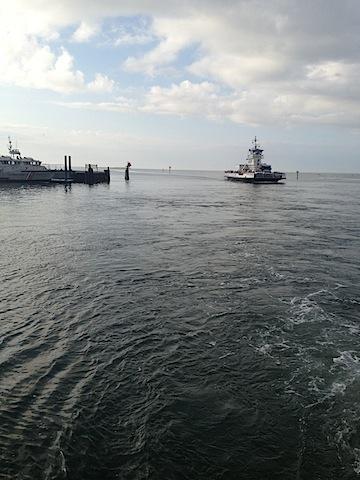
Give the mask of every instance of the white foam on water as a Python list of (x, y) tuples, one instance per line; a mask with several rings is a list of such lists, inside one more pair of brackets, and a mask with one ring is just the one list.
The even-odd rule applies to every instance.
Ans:
[[(305, 411), (317, 409), (320, 404), (334, 412), (339, 410), (338, 415), (323, 418), (321, 413), (320, 417), (326, 424), (325, 429), (328, 440), (336, 446), (339, 455), (352, 471), (360, 477), (360, 447), (354, 441), (360, 419), (360, 404), (353, 402), (353, 384), (360, 375), (360, 355), (355, 348), (360, 327), (356, 322), (331, 312), (331, 304), (327, 310), (328, 301), (338, 304), (342, 301), (336, 294), (340, 288), (346, 288), (341, 283), (331, 288), (320, 288), (307, 295), (293, 297), (290, 302), (285, 298), (288, 308), (287, 316), (280, 321), (254, 331), (251, 337), (254, 350), (260, 355), (266, 356), (276, 362), (289, 365), (292, 371), (289, 377), (284, 380), (284, 394), (298, 397)], [(350, 350), (339, 345), (349, 345), (350, 341)], [(323, 407), (315, 411), (322, 412)], [(351, 408), (347, 407), (351, 401)]]
[(317, 376), (315, 376), (310, 379), (308, 383), (308, 390), (317, 394), (322, 393), (324, 386), (325, 381), (324, 378)]
[(359, 448), (355, 448), (354, 447), (353, 452), (355, 459), (353, 465), (354, 472), (358, 475), (360, 475), (360, 450)]
[(331, 390), (330, 390), (333, 395), (337, 395), (339, 394), (344, 395), (345, 391), (347, 387), (347, 383), (345, 382), (333, 382), (331, 386)]
[(267, 343), (255, 348), (255, 350), (262, 354), (271, 356), (272, 345)]
[(352, 411), (344, 411), (344, 414), (348, 414), (349, 417), (343, 419), (340, 426), (337, 430), (334, 436), (334, 440), (340, 452), (342, 451), (347, 453), (352, 459), (352, 468), (354, 472), (358, 475), (360, 475), (360, 448), (351, 446), (351, 437), (354, 433), (354, 429), (353, 425), (357, 425), (359, 421), (359, 413)]
[(358, 335), (360, 331), (360, 325), (356, 324), (349, 323), (345, 323), (341, 325), (343, 326), (341, 327), (347, 328), (350, 334), (354, 335)]
[(314, 292), (307, 295), (305, 298), (309, 298), (320, 295), (325, 294), (329, 294), (334, 295), (327, 289), (321, 289), (319, 290)]
[[(57, 477), (58, 478), (67, 478), (67, 472), (65, 456), (63, 451), (61, 447), (62, 438), (64, 434), (64, 431), (58, 431), (54, 440), (50, 446), (48, 450), (48, 465), (44, 472), (44, 478), (47, 480)], [(59, 477), (59, 473), (62, 475)]]
[(280, 273), (276, 271), (274, 267), (270, 267), (269, 270), (270, 275), (274, 278), (280, 279), (284, 279), (285, 277), (285, 275)]
[(223, 359), (229, 356), (235, 355), (234, 354), (233, 352), (229, 352), (227, 353), (226, 353), (219, 357), (219, 359)]
[(352, 372), (356, 374), (360, 374), (360, 358), (355, 355), (353, 351), (342, 351), (344, 352), (340, 352), (340, 354), (338, 357), (334, 357), (333, 360), (334, 363), (352, 371)]
[(307, 322), (313, 322), (327, 318), (327, 314), (317, 303), (312, 297), (320, 293), (320, 291), (301, 298), (295, 297), (290, 301), (291, 307), (291, 315), (289, 319), (290, 322), (295, 325), (300, 324)]

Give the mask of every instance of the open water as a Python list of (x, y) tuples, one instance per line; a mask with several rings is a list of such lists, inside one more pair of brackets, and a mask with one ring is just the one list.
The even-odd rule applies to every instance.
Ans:
[(221, 172), (133, 172), (128, 185), (123, 180), (123, 172), (113, 172), (111, 185), (92, 186), (0, 186), (0, 479), (169, 480), (267, 480), (360, 479), (360, 176), (301, 175), (299, 181), (290, 175), (285, 185), (244, 185), (223, 181)]

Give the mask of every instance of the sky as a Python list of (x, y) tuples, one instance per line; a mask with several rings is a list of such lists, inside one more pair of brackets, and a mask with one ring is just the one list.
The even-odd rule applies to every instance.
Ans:
[(121, 167), (130, 161), (135, 168), (158, 168), (223, 170), (244, 162), (252, 138), (257, 135), (264, 150), (265, 160), (275, 168), (287, 171), (360, 172), (360, 1), (354, 0), (75, 0), (0, 0), (0, 154), (6, 154), (9, 134), (24, 155), (40, 159), (45, 163), (60, 164), (65, 154), (72, 154), (73, 164), (80, 166), (90, 162), (103, 166)]

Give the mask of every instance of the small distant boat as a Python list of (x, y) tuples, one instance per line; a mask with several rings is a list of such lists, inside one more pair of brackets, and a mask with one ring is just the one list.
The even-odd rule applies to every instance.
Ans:
[(225, 171), (225, 178), (229, 180), (250, 183), (277, 183), (281, 180), (286, 179), (286, 175), (281, 172), (272, 172), (271, 165), (262, 162), (263, 158), (263, 149), (261, 149), (256, 137), (254, 138), (252, 148), (250, 148), (247, 158), (247, 163), (243, 164), (240, 164), (238, 170), (229, 170)]
[(29, 183), (38, 182), (51, 182), (52, 171), (43, 166), (39, 160), (36, 160), (31, 157), (22, 157), (19, 149), (13, 147), (10, 137), (8, 147), (9, 154), (5, 156), (0, 156), (0, 182), (6, 183), (13, 182)]

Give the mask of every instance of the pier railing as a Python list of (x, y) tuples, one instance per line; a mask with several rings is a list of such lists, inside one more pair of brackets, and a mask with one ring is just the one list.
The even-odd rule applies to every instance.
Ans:
[[(48, 164), (42, 163), (42, 165), (48, 169), (53, 170), (65, 171), (64, 170), (64, 164)], [(85, 164), (87, 165), (77, 166), (72, 166), (71, 170), (74, 171), (88, 171), (89, 164)], [(93, 171), (96, 171), (106, 169), (106, 167), (100, 168), (96, 165), (90, 164), (93, 169)]]
[[(98, 165), (94, 164), (86, 164), (82, 166), (72, 166), (71, 169), (73, 171), (88, 171), (90, 166), (94, 172), (101, 171), (106, 169), (106, 167), (98, 167)], [(42, 165), (48, 169), (53, 170), (65, 171), (64, 170), (64, 164), (48, 164), (42, 163)]]

